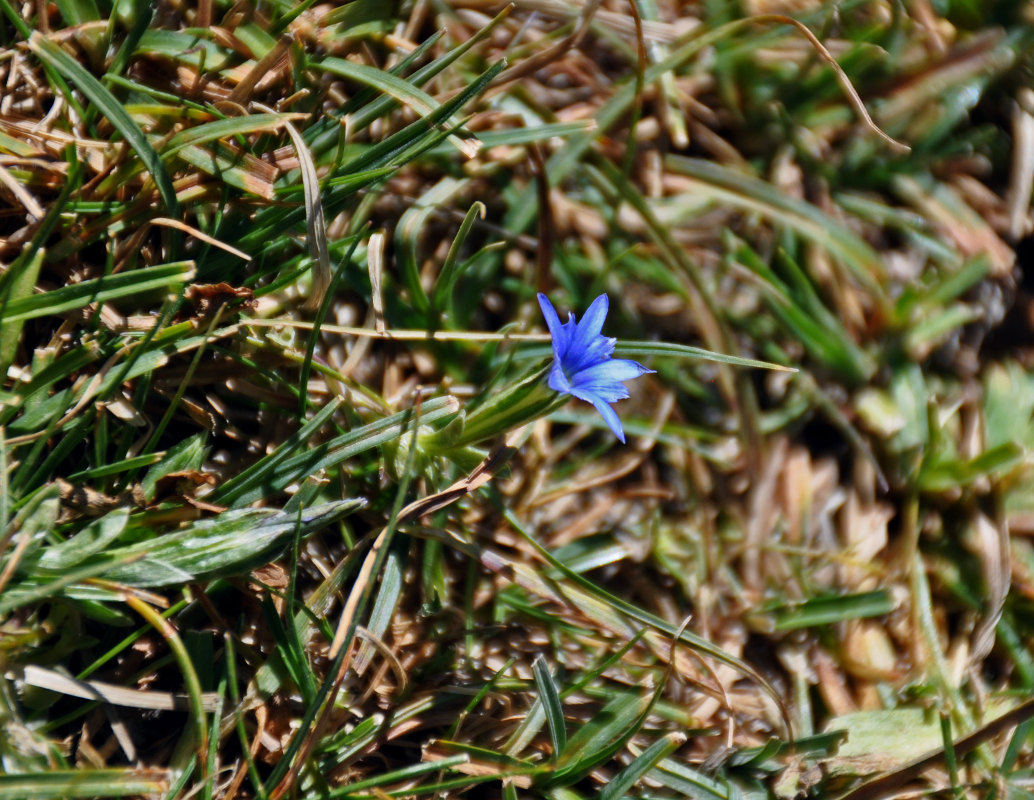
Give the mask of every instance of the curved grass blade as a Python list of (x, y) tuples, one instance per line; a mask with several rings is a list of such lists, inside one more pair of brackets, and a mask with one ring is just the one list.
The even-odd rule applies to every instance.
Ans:
[[(438, 312), (445, 310), (442, 306), (450, 305), (453, 288), (462, 271), (457, 265), (460, 251), (477, 218), (484, 219), (486, 214), (486, 206), (480, 201), (475, 201), (467, 212), (451, 245), (444, 261), (433, 289), (431, 298), (432, 306)], [(472, 262), (468, 261), (467, 266)]]
[[(408, 106), (423, 117), (434, 112), (438, 106), (438, 102), (426, 92), (420, 89), (390, 72), (332, 56), (329, 56), (319, 63), (312, 65), (357, 83), (372, 87)], [(453, 133), (449, 138), (459, 151), (468, 158), (473, 158), (482, 146), (478, 141), (463, 140)], [(444, 122), (449, 123), (449, 117)]]
[(540, 656), (533, 664), (533, 672), (536, 685), (544, 708), (554, 750), (553, 759), (558, 759), (563, 755), (567, 745), (566, 725), (562, 707), (556, 684), (544, 659)]
[(137, 596), (127, 595), (124, 601), (146, 620), (165, 641), (179, 667), (185, 686), (190, 706), (190, 715), (194, 730), (195, 744), (198, 750), (201, 783), (207, 783), (208, 751), (209, 741), (208, 737), (207, 716), (200, 680), (196, 669), (176, 628), (153, 607)]
[(420, 312), (427, 312), (431, 306), (431, 301), (422, 284), (420, 273), (419, 243), (422, 231), (432, 217), (440, 208), (448, 207), (454, 197), (466, 187), (468, 180), (445, 176), (432, 187), (424, 191), (420, 199), (404, 212), (398, 222), (395, 232), (396, 251), (401, 264), (403, 279), (412, 301)]
[[(528, 746), (538, 733), (546, 720), (543, 700), (541, 695), (533, 704), (520, 724), (501, 748), (501, 752), (515, 758)], [(561, 698), (570, 696), (587, 688), (608, 669), (622, 660), (642, 639), (642, 632), (633, 634), (618, 650), (608, 654), (591, 668), (579, 675), (571, 682), (566, 685), (560, 693)]]
[(65, 51), (38, 32), (34, 32), (28, 42), (29, 48), (42, 60), (76, 84), (79, 88), (111, 123), (138, 155), (152, 177), (170, 216), (178, 218), (180, 214), (179, 205), (172, 181), (160, 159), (142, 131), (108, 89)]
[(599, 796), (599, 800), (619, 800), (648, 772), (662, 759), (666, 758), (686, 741), (686, 734), (679, 732), (666, 734), (653, 743), (630, 764), (610, 780)]
[(318, 62), (310, 62), (310, 67), (322, 70), (373, 88), (407, 106), (422, 116), (432, 113), (439, 105), (431, 96), (406, 80), (386, 71), (337, 57), (330, 56)]
[(658, 342), (636, 341), (619, 341), (615, 349), (615, 354), (628, 357), (670, 356), (701, 360), (741, 367), (756, 368), (785, 372), (798, 372), (796, 368), (761, 360), (723, 354), (685, 344)]
[[(368, 551), (346, 602), (328, 655), (333, 662), (314, 702), (310, 704), (304, 718), (267, 782), (275, 787), (271, 797), (278, 800), (293, 787), (302, 768), (321, 729), (328, 722), (328, 712), (333, 705), (345, 676), (345, 666), (350, 656), (361, 616), (365, 613), (370, 601), (375, 577), (381, 575), (391, 542), (394, 536), (411, 477), (416, 448), (410, 448), (406, 464), (400, 479), (388, 522)], [(406, 418), (416, 429), (420, 421), (418, 413)]]
[(710, 775), (670, 758), (662, 758), (655, 769), (651, 770), (650, 778), (686, 797), (690, 797), (696, 800), (741, 800), (743, 795), (737, 788), (720, 775)]
[(299, 162), (302, 182), (307, 233), (307, 242), (313, 267), (313, 277), (309, 297), (303, 307), (307, 310), (315, 310), (320, 307), (329, 288), (332, 278), (329, 247), (319, 181), (315, 164), (303, 137), (291, 123), (284, 122), (290, 136)]
[(564, 786), (576, 782), (615, 756), (642, 727), (664, 689), (665, 681), (659, 681), (657, 687), (649, 694), (644, 696), (631, 692), (618, 694), (571, 738), (568, 749), (557, 770), (548, 776), (544, 783), (550, 786)]
[(199, 145), (225, 138), (276, 131), (282, 128), (292, 119), (303, 119), (305, 115), (297, 114), (261, 113), (245, 116), (228, 118), (200, 124), (181, 131), (169, 138), (159, 155), (164, 160), (176, 155), (180, 150), (191, 145)]
[(674, 172), (697, 182), (698, 188), (693, 192), (718, 202), (762, 215), (768, 219), (784, 224), (806, 239), (819, 245), (838, 258), (865, 287), (880, 297), (878, 283), (885, 275), (885, 269), (879, 255), (855, 233), (815, 206), (779, 191), (773, 185), (758, 178), (730, 168), (700, 159), (671, 155), (665, 159), (665, 165)]
[[(509, 14), (514, 6), (507, 6), (488, 23), (451, 50), (415, 72), (407, 78), (409, 85), (419, 87), (439, 74), (454, 63), (490, 34)], [(359, 130), (365, 129), (373, 120), (383, 115), (393, 107), (397, 101), (391, 96), (382, 95), (356, 112), (352, 120), (353, 126)], [(436, 34), (427, 41), (435, 42), (440, 34)]]

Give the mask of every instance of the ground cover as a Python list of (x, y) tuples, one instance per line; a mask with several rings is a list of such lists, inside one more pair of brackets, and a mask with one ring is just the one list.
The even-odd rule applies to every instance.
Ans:
[[(0, 0), (0, 798), (129, 797), (281, 798), (486, 797), (884, 797), (902, 793), (1023, 798), (1031, 793), (1034, 476), (1034, 305), (1027, 273), (1034, 174), (1034, 11), (1024, 2), (554, 2), (547, 0), (231, 4)], [(584, 328), (560, 328), (572, 311)]]

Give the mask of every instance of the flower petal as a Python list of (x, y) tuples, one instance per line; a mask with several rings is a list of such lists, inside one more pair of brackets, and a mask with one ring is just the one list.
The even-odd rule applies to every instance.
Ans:
[(564, 359), (566, 369), (572, 375), (605, 361), (609, 360), (615, 348), (616, 339), (600, 335), (593, 339), (583, 349), (580, 345), (580, 341), (576, 339), (572, 341)]
[(569, 393), (573, 396), (591, 403), (598, 400), (608, 403), (612, 403), (629, 397), (629, 393), (626, 387), (620, 383), (589, 383), (578, 385), (572, 383)]
[(561, 323), (556, 311), (546, 296), (540, 293), (537, 297), (552, 338), (554, 357), (547, 384), (556, 391), (568, 394), (593, 405), (618, 439), (624, 444), (625, 438), (619, 416), (609, 404), (630, 396), (623, 382), (653, 371), (632, 360), (611, 358), (617, 340), (602, 335), (602, 329), (609, 307), (609, 299), (604, 293), (594, 300), (579, 323), (571, 312), (566, 323)]
[[(571, 395), (594, 406), (607, 425), (621, 441), (620, 443), (625, 444), (625, 430), (621, 428), (621, 422), (617, 416), (617, 411), (610, 407), (607, 400), (598, 392), (586, 392), (584, 388), (576, 387), (571, 387)], [(626, 394), (614, 399), (623, 400), (630, 395), (628, 391), (618, 383), (617, 388)]]
[(544, 318), (551, 336), (555, 359), (562, 359), (567, 352), (571, 329), (575, 326), (569, 325), (562, 324), (555, 309), (546, 295), (538, 293), (537, 298)]
[(581, 320), (570, 343), (572, 354), (584, 352), (592, 346), (600, 337), (603, 325), (609, 309), (609, 299), (606, 294), (601, 294), (593, 302), (587, 310)]
[(622, 444), (626, 442), (622, 424), (617, 414), (612, 407), (602, 400), (597, 399), (590, 401), (602, 417), (605, 422)]
[(567, 394), (571, 394), (571, 384), (564, 370), (560, 359), (555, 357), (551, 367), (548, 382), (549, 387), (556, 391)]
[(636, 378), (643, 374), (655, 372), (634, 361), (627, 359), (618, 359), (614, 358), (597, 363), (579, 372), (573, 376), (573, 383), (580, 384), (599, 382), (610, 383), (619, 383)]
[(575, 374), (571, 380), (571, 393), (579, 397), (580, 393), (590, 396), (596, 396), (608, 402), (612, 402), (626, 398), (630, 395), (622, 382), (638, 377), (643, 374), (653, 372), (637, 362), (625, 359), (610, 359), (591, 366)]

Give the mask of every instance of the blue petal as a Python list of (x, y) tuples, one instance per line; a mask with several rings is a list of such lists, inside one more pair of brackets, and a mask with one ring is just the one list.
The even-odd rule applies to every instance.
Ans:
[(593, 403), (598, 400), (608, 403), (612, 403), (629, 397), (629, 392), (623, 384), (612, 382), (579, 383), (572, 383), (569, 393), (578, 398)]
[(605, 293), (595, 299), (579, 323), (571, 312), (566, 323), (561, 323), (556, 311), (546, 296), (540, 293), (537, 297), (552, 338), (554, 357), (547, 384), (556, 391), (569, 394), (593, 405), (618, 439), (624, 444), (625, 438), (619, 416), (609, 404), (630, 396), (623, 382), (653, 371), (632, 360), (611, 358), (617, 340), (602, 335), (602, 329), (609, 307), (609, 301)]
[(567, 394), (571, 394), (571, 384), (564, 370), (561, 361), (555, 357), (550, 370), (548, 381), (549, 386), (556, 391)]
[(570, 328), (562, 324), (552, 304), (544, 294), (538, 293), (537, 298), (551, 336), (555, 359), (562, 359), (568, 350), (569, 334)]
[(606, 294), (602, 294), (595, 299), (586, 312), (578, 326), (575, 338), (573, 342), (583, 349), (589, 346), (593, 340), (600, 336), (605, 319), (609, 309), (609, 299)]
[(605, 422), (622, 444), (625, 444), (625, 437), (620, 419), (615, 411), (604, 401), (596, 399), (590, 401), (602, 417)]
[(626, 359), (608, 359), (580, 371), (573, 376), (573, 384), (580, 385), (599, 383), (619, 383), (636, 378), (643, 374), (653, 372), (637, 362)]
[(609, 360), (615, 348), (616, 340), (610, 337), (598, 336), (584, 347), (580, 348), (580, 341), (576, 340), (572, 342), (564, 360), (566, 369), (572, 374), (580, 372), (597, 364)]

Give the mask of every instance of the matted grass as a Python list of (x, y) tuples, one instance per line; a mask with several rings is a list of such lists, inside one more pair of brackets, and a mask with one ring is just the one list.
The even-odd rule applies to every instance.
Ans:
[[(717, 2), (495, 0), (258, 4), (0, 0), (0, 724), (0, 800), (73, 797), (238, 798), (530, 797), (583, 798), (881, 797), (899, 793), (1027, 798), (1032, 780), (1034, 521), (1034, 307), (1025, 277), (1034, 166), (1033, 20), (1025, 3)], [(622, 447), (589, 405), (559, 398), (544, 385), (550, 349), (535, 292), (580, 315), (605, 292), (618, 354), (651, 367), (617, 406), (630, 441)]]

